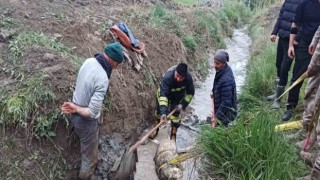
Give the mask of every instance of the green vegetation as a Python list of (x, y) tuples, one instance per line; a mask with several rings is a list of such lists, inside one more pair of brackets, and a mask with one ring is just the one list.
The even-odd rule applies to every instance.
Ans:
[(31, 134), (38, 138), (45, 137), (49, 138), (55, 135), (52, 129), (53, 124), (59, 117), (59, 112), (55, 112), (52, 110), (46, 113), (46, 108), (55, 100), (55, 96), (53, 92), (47, 87), (42, 84), (42, 77), (35, 77), (25, 81), (21, 83), (20, 87), (15, 91), (10, 91), (4, 88), (1, 89), (2, 92), (0, 98), (0, 125), (16, 125), (20, 127), (27, 128), (31, 125)]
[(187, 49), (188, 53), (193, 54), (194, 54), (197, 46), (197, 44), (193, 35), (186, 35), (188, 36), (184, 36), (182, 39), (182, 41), (184, 45)]
[(245, 3), (252, 9), (260, 9), (267, 6), (272, 4), (275, 3), (276, 0), (244, 0)]
[(1, 15), (0, 16), (0, 27), (3, 27), (8, 29), (9, 28), (13, 26), (14, 24), (14, 20), (12, 18)]
[[(201, 75), (205, 76), (206, 72), (202, 69), (208, 69), (208, 60), (203, 60), (203, 54), (207, 54), (206, 49), (208, 47), (215, 49), (225, 48), (224, 37), (232, 35), (232, 28), (248, 22), (251, 12), (245, 5), (245, 4), (239, 1), (229, 1), (225, 2), (225, 6), (214, 10), (206, 9), (200, 9), (196, 8), (192, 13), (188, 15), (188, 20), (184, 15), (174, 11), (172, 11), (160, 5), (156, 5), (149, 13), (148, 20), (149, 25), (157, 29), (176, 34), (181, 40), (186, 48), (188, 54), (187, 54), (191, 64), (198, 69)], [(194, 58), (200, 58), (195, 60)]]
[(175, 0), (176, 3), (179, 3), (189, 5), (195, 4), (199, 1), (195, 0)]
[(0, 124), (6, 126), (11, 126), (15, 125), (27, 129), (27, 136), (34, 136), (38, 139), (42, 137), (49, 138), (56, 135), (53, 129), (53, 126), (58, 119), (67, 120), (63, 115), (61, 115), (57, 107), (52, 107), (56, 99), (54, 92), (48, 87), (43, 84), (43, 74), (39, 73), (32, 76), (26, 75), (26, 70), (22, 67), (19, 66), (21, 57), (31, 49), (35, 45), (43, 47), (56, 52), (61, 55), (72, 60), (79, 65), (80, 63), (80, 58), (72, 54), (71, 48), (69, 48), (64, 45), (56, 38), (51, 38), (39, 32), (31, 32), (23, 31), (11, 41), (9, 47), (12, 64), (16, 67), (11, 70), (11, 76), (15, 78), (18, 82), (12, 87), (9, 89), (5, 87), (0, 88), (1, 93), (0, 100)]
[(208, 71), (209, 67), (208, 69), (209, 64), (208, 62), (209, 56), (207, 55), (203, 55), (199, 61), (197, 61), (196, 66), (196, 68), (195, 68), (198, 73), (200, 73), (200, 75), (204, 77), (208, 74)]
[[(206, 172), (213, 172), (209, 175), (212, 177), (221, 176), (227, 179), (241, 179), (245, 180), (250, 179), (266, 179), (270, 180), (277, 179), (293, 179), (296, 177), (301, 176), (306, 168), (304, 164), (295, 153), (295, 149), (286, 142), (282, 134), (273, 132), (275, 123), (273, 119), (273, 115), (267, 111), (259, 111), (253, 116), (257, 120), (242, 118), (237, 125), (227, 128), (212, 128), (207, 126), (202, 128), (202, 135), (200, 139), (201, 147), (210, 163), (206, 164), (211, 171)], [(245, 123), (246, 119), (250, 121), (250, 123)]]
[(14, 64), (18, 63), (19, 58), (25, 54), (33, 45), (37, 45), (41, 47), (43, 47), (56, 52), (60, 55), (67, 58), (71, 59), (74, 63), (80, 64), (80, 58), (72, 54), (72, 49), (66, 46), (59, 41), (59, 39), (46, 36), (41, 32), (35, 32), (23, 31), (12, 41), (11, 41), (9, 46), (10, 50), (10, 52)]
[(177, 36), (181, 37), (183, 33), (183, 29), (185, 25), (182, 23), (184, 22), (183, 19), (178, 16), (173, 12), (160, 5), (156, 5), (150, 12), (149, 14), (149, 18), (148, 22), (150, 26), (155, 28), (159, 30), (165, 30), (166, 32), (170, 32), (176, 34)]

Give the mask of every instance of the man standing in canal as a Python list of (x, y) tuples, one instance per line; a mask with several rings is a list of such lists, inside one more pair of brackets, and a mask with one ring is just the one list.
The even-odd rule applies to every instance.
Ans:
[(81, 144), (81, 150), (82, 158), (81, 167), (79, 173), (79, 178), (84, 179), (91, 179), (91, 175), (92, 175), (98, 159), (98, 144), (99, 128), (98, 121), (100, 117), (100, 111), (102, 107), (104, 98), (107, 91), (112, 70), (116, 68), (123, 60), (124, 55), (120, 43), (114, 43), (107, 45), (103, 52), (88, 59), (83, 63), (78, 73), (77, 80), (72, 102), (64, 102), (61, 109), (63, 113), (72, 114), (71, 118), (71, 122), (77, 135), (79, 136)]
[(216, 75), (215, 75), (213, 87), (211, 96), (214, 100), (214, 104), (215, 118), (222, 123), (223, 126), (227, 127), (229, 123), (235, 119), (237, 115), (237, 106), (236, 101), (237, 103), (236, 85), (234, 77), (232, 70), (228, 64), (229, 60), (229, 56), (227, 52), (223, 50), (218, 50), (214, 56), (214, 66), (216, 70)]
[[(171, 122), (171, 130), (170, 139), (175, 141), (176, 137), (177, 129), (179, 128), (181, 120), (180, 111), (181, 109), (185, 110), (188, 105), (191, 101), (194, 95), (195, 91), (192, 77), (188, 70), (188, 65), (184, 63), (180, 63), (176, 66), (170, 67), (164, 76), (158, 89), (156, 94), (157, 98), (157, 108), (155, 111), (155, 126), (160, 122), (160, 119), (167, 121), (167, 117), (169, 110), (172, 111), (175, 109), (175, 111), (169, 119)], [(159, 129), (157, 129), (154, 133), (150, 135), (151, 140), (157, 136)]]

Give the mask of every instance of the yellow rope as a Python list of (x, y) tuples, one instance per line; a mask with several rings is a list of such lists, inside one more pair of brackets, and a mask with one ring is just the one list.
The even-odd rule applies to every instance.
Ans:
[(176, 165), (189, 159), (195, 157), (199, 156), (199, 154), (193, 153), (183, 153), (185, 154), (177, 155), (168, 162), (161, 165), (158, 170), (159, 170), (163, 168), (168, 166), (169, 165)]

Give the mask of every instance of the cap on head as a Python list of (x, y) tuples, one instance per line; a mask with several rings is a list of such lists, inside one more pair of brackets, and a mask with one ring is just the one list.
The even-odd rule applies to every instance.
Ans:
[(119, 64), (122, 63), (124, 56), (124, 55), (121, 44), (117, 42), (115, 43), (113, 43), (109, 44), (105, 47), (104, 52), (113, 60), (119, 63)]
[(176, 68), (177, 73), (181, 76), (186, 77), (188, 72), (188, 68), (187, 64), (183, 63), (179, 63)]
[(225, 64), (225, 63), (229, 62), (229, 57), (228, 53), (224, 50), (219, 50), (215, 53), (214, 58), (214, 60), (218, 61)]

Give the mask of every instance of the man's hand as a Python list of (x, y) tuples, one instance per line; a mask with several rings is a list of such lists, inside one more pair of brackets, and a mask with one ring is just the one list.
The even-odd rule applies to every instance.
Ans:
[(309, 67), (308, 68), (306, 73), (308, 78), (311, 77), (315, 76), (317, 73), (317, 72), (313, 70)]
[(162, 121), (164, 125), (165, 124), (167, 123), (167, 118), (166, 114), (162, 114), (161, 117), (161, 123)]
[(316, 48), (316, 46), (312, 44), (310, 44), (309, 47), (308, 51), (310, 55), (311, 53), (311, 56), (314, 52)]
[(176, 111), (180, 111), (183, 107), (182, 104), (178, 104), (176, 107)]
[(74, 103), (70, 102), (64, 102), (62, 106), (61, 111), (66, 114), (70, 114), (78, 112), (77, 111), (77, 107)]
[(295, 56), (294, 47), (293, 46), (289, 46), (288, 51), (288, 55), (292, 60)]
[(276, 35), (272, 34), (270, 37), (271, 42), (275, 42), (277, 37)]

